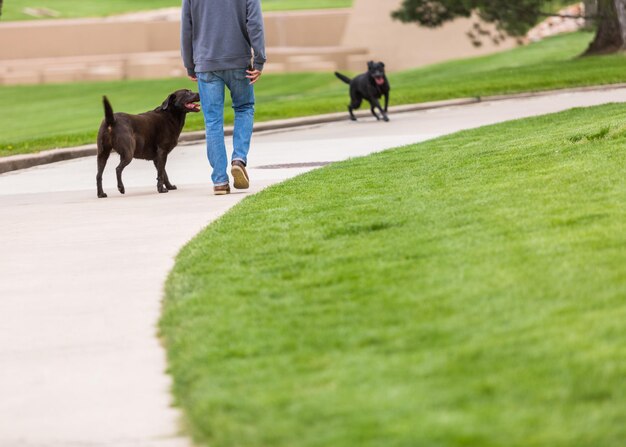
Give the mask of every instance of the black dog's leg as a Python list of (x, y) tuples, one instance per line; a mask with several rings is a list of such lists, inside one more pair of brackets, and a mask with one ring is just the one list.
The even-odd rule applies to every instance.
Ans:
[[(170, 183), (165, 167), (163, 170), (163, 182), (167, 190), (177, 190), (177, 186)], [(156, 169), (157, 169), (157, 176), (158, 174), (158, 165), (156, 160), (154, 160), (154, 164)], [(158, 177), (157, 180), (158, 182)]]
[(372, 101), (372, 110), (374, 114), (374, 108), (378, 108), (382, 113), (383, 117), (383, 120), (387, 122), (389, 121), (389, 119), (385, 110), (383, 110), (378, 99), (374, 98)]
[(121, 151), (120, 158), (120, 164), (116, 167), (117, 181), (118, 190), (121, 194), (125, 194), (125, 189), (124, 185), (122, 181), (122, 173), (124, 169), (132, 160), (132, 156), (126, 151)]
[(352, 105), (349, 105), (348, 108), (350, 116), (350, 119), (353, 121), (357, 121), (357, 119), (353, 112), (354, 109)]
[(98, 167), (96, 179), (97, 183), (97, 194), (98, 198), (106, 198), (107, 194), (103, 192), (102, 181), (102, 175), (108, 160), (112, 148), (101, 147), (97, 156), (97, 165)]
[(157, 149), (157, 157), (155, 161), (154, 160), (157, 171), (157, 191), (160, 193), (168, 193), (168, 188), (164, 185), (166, 176), (165, 171), (165, 166), (167, 159), (167, 153)]
[(358, 109), (361, 105), (362, 100), (353, 100), (351, 104), (348, 107), (350, 118), (353, 121), (357, 121), (357, 119), (355, 115), (354, 114), (354, 110)]
[(374, 103), (370, 103), (370, 108), (371, 112), (375, 118), (379, 121), (381, 119), (376, 112)]
[(350, 97), (351, 101), (349, 107), (348, 105), (348, 110), (350, 113), (350, 118), (352, 121), (356, 121), (356, 116), (354, 116), (354, 111), (360, 107), (361, 107), (361, 103), (363, 102), (363, 99), (359, 93), (355, 91), (351, 91), (350, 93)]
[(388, 112), (389, 98), (389, 94), (388, 92), (384, 94), (385, 98), (385, 103), (384, 112), (386, 113)]

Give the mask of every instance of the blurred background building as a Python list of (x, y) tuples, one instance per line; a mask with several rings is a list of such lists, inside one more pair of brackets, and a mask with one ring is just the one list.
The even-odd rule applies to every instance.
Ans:
[[(129, 14), (101, 19), (51, 20), (0, 23), (0, 84), (7, 85), (102, 80), (139, 79), (185, 76), (179, 53), (179, 8), (168, 9)], [(400, 70), (452, 59), (486, 54), (511, 48), (517, 44), (514, 39), (506, 38), (496, 43), (485, 38), (478, 47), (466, 35), (476, 23), (476, 19), (459, 20), (438, 29), (426, 29), (413, 24), (403, 24), (391, 19), (390, 12), (398, 7), (400, 0), (355, 0), (352, 8), (311, 11), (265, 13), (268, 59), (267, 72), (297, 72), (306, 71), (331, 72), (335, 70), (363, 71), (367, 60), (383, 60), (391, 71)], [(491, 25), (480, 24), (484, 29), (493, 30)]]

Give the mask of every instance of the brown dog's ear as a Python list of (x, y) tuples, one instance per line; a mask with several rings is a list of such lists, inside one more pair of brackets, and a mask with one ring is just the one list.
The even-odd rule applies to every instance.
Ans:
[(160, 107), (161, 110), (167, 110), (168, 108), (171, 104), (175, 96), (175, 94), (170, 94), (166, 100), (164, 101)]

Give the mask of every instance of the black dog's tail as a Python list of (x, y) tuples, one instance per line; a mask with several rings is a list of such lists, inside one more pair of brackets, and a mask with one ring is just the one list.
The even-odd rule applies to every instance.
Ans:
[(103, 96), (103, 101), (105, 116), (105, 121), (108, 126), (113, 126), (115, 123), (115, 118), (114, 116), (112, 107), (106, 96)]
[(334, 72), (335, 76), (344, 82), (348, 84), (350, 84), (352, 80), (346, 76), (338, 72)]

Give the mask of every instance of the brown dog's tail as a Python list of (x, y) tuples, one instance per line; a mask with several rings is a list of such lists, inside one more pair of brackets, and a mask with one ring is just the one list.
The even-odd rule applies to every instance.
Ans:
[(113, 126), (115, 123), (115, 118), (114, 116), (112, 107), (106, 96), (103, 96), (103, 101), (105, 116), (105, 121), (108, 126)]
[(348, 84), (350, 84), (352, 80), (346, 76), (338, 72), (334, 72), (335, 76), (344, 82)]

